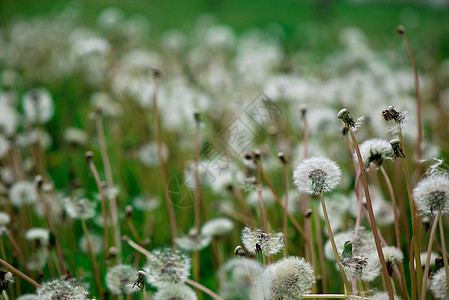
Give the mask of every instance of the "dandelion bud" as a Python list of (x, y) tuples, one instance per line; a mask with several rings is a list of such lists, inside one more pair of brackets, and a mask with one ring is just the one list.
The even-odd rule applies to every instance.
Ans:
[(284, 153), (283, 152), (279, 152), (277, 155), (279, 159), (280, 159), (283, 164), (287, 164), (288, 162), (288, 160), (286, 158)]
[(90, 159), (91, 161), (94, 155), (92, 151), (89, 151), (85, 153), (85, 157), (89, 163)]
[(306, 117), (307, 110), (307, 106), (304, 104), (303, 103), (300, 107), (300, 112), (302, 120), (303, 119)]
[(155, 67), (153, 69), (152, 67), (153, 78), (160, 78), (162, 74), (161, 73), (160, 69)]
[(404, 26), (400, 25), (398, 27), (397, 25), (396, 31), (399, 33), (397, 34), (403, 35), (405, 33), (405, 29)]
[(306, 210), (304, 214), (304, 215), (306, 218), (310, 218), (311, 217), (313, 212), (312, 211), (310, 208)]
[(134, 210), (132, 206), (131, 205), (127, 205), (125, 209), (126, 211), (126, 216), (129, 218), (131, 218), (133, 214)]
[[(118, 249), (115, 247), (110, 247), (108, 253), (109, 253), (109, 257), (107, 257), (111, 259), (114, 258), (118, 253)], [(129, 237), (126, 236), (127, 238), (126, 242), (129, 241)], [(126, 241), (123, 238), (122, 236), (122, 240)]]
[(355, 126), (355, 122), (353, 118), (347, 109), (344, 108), (340, 110), (337, 115), (337, 118), (342, 120), (346, 125), (348, 127), (353, 127)]
[(397, 158), (405, 158), (405, 156), (401, 147), (400, 142), (398, 139), (394, 139), (390, 141), (390, 144), (393, 150), (394, 156)]
[(201, 121), (201, 115), (199, 111), (195, 111), (193, 114), (194, 118), (196, 123), (199, 124)]
[(252, 151), (252, 155), (255, 160), (259, 160), (262, 156), (262, 154), (260, 150), (258, 149), (256, 149)]

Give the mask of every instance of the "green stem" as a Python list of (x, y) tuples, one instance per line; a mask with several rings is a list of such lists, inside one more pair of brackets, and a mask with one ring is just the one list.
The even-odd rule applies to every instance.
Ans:
[(449, 289), (449, 274), (448, 259), (447, 254), (445, 241), (444, 230), (442, 219), (440, 216), (439, 222), (439, 226), (440, 236), (442, 247), (444, 267), (445, 271), (447, 288), (448, 287)]

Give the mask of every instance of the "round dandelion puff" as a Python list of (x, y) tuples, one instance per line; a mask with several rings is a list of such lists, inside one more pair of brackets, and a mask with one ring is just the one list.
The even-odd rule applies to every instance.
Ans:
[(206, 247), (210, 244), (211, 240), (211, 236), (202, 234), (197, 232), (195, 228), (192, 228), (189, 232), (189, 234), (180, 238), (176, 238), (176, 242), (181, 249), (188, 251), (198, 251)]
[(151, 256), (147, 257), (148, 262), (144, 270), (147, 275), (146, 279), (149, 284), (156, 287), (162, 287), (171, 283), (182, 284), (190, 276), (191, 262), (190, 258), (182, 254), (178, 251), (175, 251), (168, 248), (164, 249), (159, 249), (153, 250)]
[[(372, 295), (369, 299), (376, 300), (389, 300), (389, 296), (387, 292), (376, 292), (376, 293)], [(394, 296), (394, 300), (401, 300), (401, 298), (399, 296), (395, 295)]]
[(389, 275), (392, 276), (393, 272), (393, 266), (398, 263), (402, 262), (403, 258), (403, 254), (401, 250), (395, 247), (391, 246), (384, 246), (386, 247), (382, 247), (382, 249), (385, 259)]
[(24, 110), (26, 118), (31, 122), (44, 123), (50, 120), (54, 113), (54, 108), (53, 101), (49, 92), (45, 89), (33, 89), (25, 94), (24, 93), (23, 100)]
[(106, 284), (111, 293), (115, 295), (123, 295), (130, 294), (133, 292), (131, 288), (135, 280), (135, 276), (137, 272), (133, 267), (124, 264), (120, 264), (115, 266), (108, 270), (106, 277)]
[(444, 268), (441, 268), (440, 270), (436, 272), (433, 276), (430, 284), (430, 288), (435, 297), (441, 299), (448, 300), (449, 298), (449, 287), (447, 286), (446, 275)]
[(316, 195), (328, 192), (334, 189), (339, 183), (341, 179), (341, 170), (337, 164), (329, 159), (324, 157), (311, 157), (300, 162), (296, 167), (293, 173), (294, 183), (299, 191), (309, 194)]
[(73, 282), (66, 281), (61, 279), (57, 279), (43, 284), (40, 288), (37, 289), (37, 293), (41, 300), (52, 300), (56, 299), (63, 300), (83, 300), (88, 299), (88, 294), (83, 287), (77, 285)]
[(253, 254), (257, 254), (270, 255), (275, 254), (282, 250), (284, 246), (284, 238), (282, 233), (266, 233), (259, 229), (252, 229), (246, 226), (241, 233), (241, 239), (243, 244), (247, 251)]
[(9, 196), (12, 204), (17, 207), (20, 207), (24, 205), (34, 204), (38, 198), (37, 192), (33, 182), (25, 181), (19, 181), (12, 186), (9, 192)]
[(286, 300), (295, 299), (301, 299), (302, 296), (310, 292), (314, 281), (313, 267), (302, 258), (296, 257), (288, 257), (268, 266), (263, 273), (262, 280), (264, 287), (265, 297), (268, 299), (282, 299)]
[(40, 228), (31, 228), (26, 232), (25, 237), (27, 240), (33, 242), (38, 246), (44, 247), (48, 245), (50, 237), (48, 229)]
[(16, 298), (18, 300), (41, 300), (41, 297), (39, 295), (35, 294), (26, 294), (22, 295)]
[(441, 173), (436, 173), (425, 178), (420, 181), (413, 191), (414, 199), (417, 205), (419, 210), (425, 215), (434, 215), (438, 210), (443, 214), (449, 214), (449, 178), (447, 174)]
[(364, 166), (368, 168), (372, 165), (375, 167), (379, 167), (385, 159), (390, 159), (392, 152), (392, 147), (388, 141), (382, 139), (376, 138), (377, 139), (372, 139), (364, 141), (360, 146), (360, 152)]
[(201, 229), (201, 233), (206, 236), (211, 236), (218, 237), (223, 236), (229, 233), (233, 230), (234, 226), (233, 222), (229, 219), (224, 217), (220, 218), (218, 218), (210, 220), (203, 224), (202, 228)]
[(5, 226), (9, 224), (10, 222), (10, 216), (5, 212), (0, 212), (0, 226)]
[(95, 202), (90, 201), (87, 199), (83, 198), (76, 200), (74, 200), (67, 198), (65, 202), (65, 209), (67, 213), (71, 218), (76, 219), (89, 219), (95, 216), (96, 212), (95, 210), (96, 204)]
[(154, 299), (163, 300), (196, 300), (198, 299), (195, 292), (189, 287), (183, 284), (173, 284), (173, 283), (159, 289), (157, 293), (154, 295)]

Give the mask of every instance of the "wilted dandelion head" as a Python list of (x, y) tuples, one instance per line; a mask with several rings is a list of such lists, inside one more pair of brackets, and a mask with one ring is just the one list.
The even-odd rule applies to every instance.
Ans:
[(44, 247), (48, 246), (50, 238), (49, 230), (44, 228), (31, 228), (26, 232), (25, 237), (27, 240), (33, 242), (38, 247)]
[(225, 235), (231, 232), (234, 227), (233, 223), (230, 219), (223, 217), (222, 218), (218, 218), (210, 220), (203, 224), (202, 228), (201, 229), (201, 233), (206, 236), (212, 236), (217, 237)]
[(53, 101), (49, 92), (45, 89), (34, 89), (24, 94), (23, 99), (23, 104), (25, 115), (28, 121), (32, 123), (44, 123), (50, 120), (54, 113), (54, 108)]
[(444, 268), (441, 268), (440, 270), (436, 272), (433, 276), (430, 284), (430, 288), (435, 297), (441, 299), (448, 300), (449, 298), (449, 288), (447, 284), (446, 275)]
[(144, 269), (147, 275), (147, 280), (150, 285), (157, 287), (162, 287), (171, 283), (182, 284), (190, 276), (191, 262), (190, 258), (178, 251), (167, 248), (165, 249), (157, 249), (152, 251), (152, 255), (147, 258), (148, 262), (145, 269)]
[(183, 284), (177, 284), (171, 283), (159, 289), (157, 293), (154, 295), (154, 299), (163, 300), (196, 300), (198, 299), (195, 292), (189, 287)]
[(307, 194), (316, 195), (333, 190), (339, 183), (341, 179), (341, 171), (337, 164), (329, 159), (324, 157), (311, 157), (300, 162), (296, 167), (293, 173), (294, 183), (299, 191), (307, 193)]
[(349, 128), (354, 131), (358, 130), (361, 126), (364, 119), (364, 117), (361, 117), (356, 120), (355, 120), (353, 115), (345, 108), (344, 108), (340, 110), (337, 115), (337, 118), (342, 120), (344, 122), (346, 130), (347, 129)]
[(37, 289), (37, 293), (40, 299), (47, 300), (52, 300), (56, 299), (61, 300), (84, 300), (88, 299), (88, 294), (83, 287), (77, 285), (72, 282), (66, 281), (61, 279), (57, 279), (46, 283), (43, 283), (41, 287)]
[(37, 201), (38, 197), (36, 189), (33, 182), (26, 181), (19, 181), (10, 188), (9, 195), (11, 202), (14, 206), (19, 207), (26, 205), (33, 204)]
[(65, 209), (67, 213), (71, 218), (76, 219), (89, 219), (95, 216), (96, 212), (95, 210), (96, 204), (96, 203), (85, 198), (76, 199), (72, 199), (68, 198), (65, 201)]
[(180, 238), (176, 238), (176, 242), (180, 248), (185, 250), (188, 251), (198, 251), (206, 247), (210, 244), (211, 240), (211, 236), (205, 235), (201, 233), (197, 232), (195, 228), (192, 228), (189, 232), (189, 234), (184, 236)]
[(389, 122), (390, 121), (394, 122), (394, 125), (388, 129), (389, 133), (392, 134), (396, 134), (399, 128), (400, 129), (405, 124), (407, 117), (407, 112), (405, 111), (399, 112), (401, 111), (396, 111), (393, 106), (389, 106), (386, 110), (382, 111), (382, 117), (383, 117), (385, 121)]
[(442, 214), (446, 214), (449, 213), (449, 178), (447, 174), (441, 173), (436, 173), (425, 178), (420, 181), (413, 191), (414, 199), (417, 205), (419, 210), (425, 215), (434, 215), (437, 211), (441, 211)]
[(255, 286), (255, 280), (260, 277), (264, 270), (261, 264), (254, 260), (242, 258), (235, 258), (227, 261), (218, 272), (218, 275), (220, 283), (220, 295), (226, 299), (239, 299), (244, 300), (251, 299), (251, 294)]
[(309, 293), (315, 280), (312, 266), (302, 258), (296, 257), (288, 257), (268, 266), (263, 273), (262, 279), (264, 287), (265, 295), (266, 299), (282, 299), (286, 300), (293, 299), (301, 299), (302, 295)]
[(5, 226), (9, 224), (10, 223), (10, 219), (9, 215), (5, 212), (0, 212), (0, 226)]
[(110, 292), (115, 295), (126, 295), (132, 293), (132, 287), (134, 283), (137, 271), (132, 267), (128, 265), (123, 264), (119, 264), (109, 269), (106, 276), (106, 284)]
[(2, 270), (0, 270), (0, 293), (1, 293), (7, 289), (9, 285), (10, 284), (14, 283), (14, 278), (12, 273), (10, 272), (6, 272)]
[(360, 152), (362, 159), (365, 168), (369, 168), (371, 165), (375, 167), (379, 167), (383, 163), (384, 159), (388, 159), (392, 154), (392, 150), (391, 146), (389, 142), (383, 139), (375, 138), (376, 139), (365, 140), (360, 146)]
[(282, 233), (266, 233), (259, 229), (252, 229), (246, 226), (241, 233), (241, 239), (243, 244), (247, 251), (253, 254), (257, 254), (270, 255), (275, 254), (282, 250), (284, 246), (284, 238)]

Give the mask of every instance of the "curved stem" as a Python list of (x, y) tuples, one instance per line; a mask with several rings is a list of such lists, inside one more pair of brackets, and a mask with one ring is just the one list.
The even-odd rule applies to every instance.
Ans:
[(287, 213), (288, 205), (289, 197), (288, 199), (289, 185), (289, 180), (288, 176), (287, 167), (285, 163), (283, 163), (284, 176), (285, 180), (286, 187), (285, 188), (285, 200), (283, 210), (283, 226), (284, 240), (285, 242), (283, 255), (286, 257), (288, 256), (288, 238), (287, 233), (288, 217)]
[(440, 237), (442, 246), (443, 260), (446, 278), (446, 282), (448, 288), (449, 286), (449, 270), (447, 253), (446, 248), (443, 223), (441, 216), (439, 220), (439, 225)]
[(104, 295), (103, 295), (101, 279), (100, 275), (97, 261), (95, 255), (93, 251), (91, 240), (88, 232), (86, 224), (84, 219), (81, 219), (81, 223), (82, 227), (86, 240), (88, 248), (89, 253), (91, 257), (97, 285), (99, 295), (100, 299), (104, 299)]

